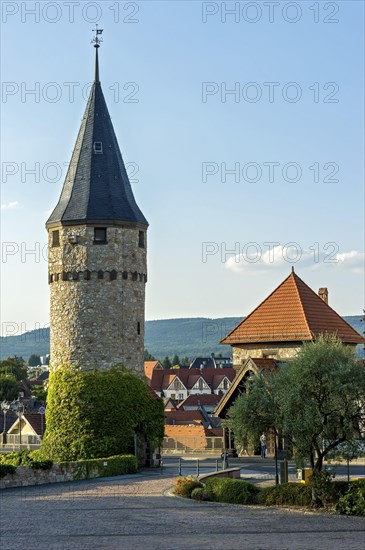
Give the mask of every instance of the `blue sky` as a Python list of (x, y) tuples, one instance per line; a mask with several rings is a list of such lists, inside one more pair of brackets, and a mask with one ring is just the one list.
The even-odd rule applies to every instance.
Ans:
[[(223, 2), (176, 1), (156, 2), (152, 0), (135, 2), (75, 2), (72, 22), (68, 2), (2, 2), (2, 191), (1, 195), (2, 239), (2, 323), (12, 323), (22, 332), (49, 323), (45, 221), (58, 199), (86, 102), (81, 90), (93, 79), (93, 49), (90, 44), (96, 18), (104, 31), (100, 59), (101, 82), (125, 162), (138, 171), (132, 186), (138, 203), (149, 222), (146, 319), (195, 316), (215, 317), (247, 314), (290, 273), (291, 264), (312, 289), (328, 286), (330, 305), (343, 315), (361, 314), (363, 299), (363, 226), (364, 137), (363, 2), (280, 2), (270, 23), (269, 6), (264, 2)], [(238, 5), (236, 14), (223, 14)], [(38, 181), (28, 170), (36, 168)]]

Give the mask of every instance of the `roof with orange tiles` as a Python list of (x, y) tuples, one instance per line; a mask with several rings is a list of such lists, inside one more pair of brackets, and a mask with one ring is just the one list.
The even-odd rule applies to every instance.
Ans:
[(146, 377), (146, 378), (151, 379), (152, 373), (153, 372), (155, 368), (160, 369), (162, 369), (163, 368), (159, 361), (145, 361), (144, 364), (144, 373)]
[(179, 379), (186, 389), (191, 389), (198, 381), (201, 377), (205, 381), (212, 390), (217, 389), (219, 385), (225, 377), (231, 382), (234, 380), (236, 373), (232, 367), (226, 368), (208, 369), (187, 369), (165, 370), (153, 370), (151, 380), (147, 379), (147, 381), (155, 391), (161, 391), (168, 388), (176, 377)]
[(357, 344), (365, 342), (363, 338), (323, 300), (292, 271), (290, 275), (249, 315), (234, 328), (220, 343), (225, 344), (238, 344), (264, 342), (304, 341), (310, 341), (322, 333), (334, 334), (345, 343)]
[[(192, 426), (184, 425), (165, 425), (164, 432), (165, 437), (179, 438), (192, 437), (206, 437), (206, 430), (203, 425), (196, 425)], [(200, 442), (194, 441), (195, 445)], [(205, 447), (205, 441), (203, 445)]]

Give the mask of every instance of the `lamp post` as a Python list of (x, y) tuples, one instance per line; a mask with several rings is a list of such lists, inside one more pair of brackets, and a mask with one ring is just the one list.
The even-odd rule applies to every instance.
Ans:
[(3, 412), (3, 418), (4, 416), (3, 423), (3, 427), (2, 442), (4, 446), (6, 443), (6, 432), (7, 434), (6, 427), (6, 415), (8, 411), (10, 408), (10, 403), (4, 400), (0, 403), (1, 409)]
[(18, 400), (11, 403), (11, 407), (17, 415), (19, 420), (19, 450), (21, 450), (22, 438), (22, 433), (21, 435), (22, 428), (21, 423), (22, 419), (22, 415), (24, 412), (24, 405), (19, 398)]

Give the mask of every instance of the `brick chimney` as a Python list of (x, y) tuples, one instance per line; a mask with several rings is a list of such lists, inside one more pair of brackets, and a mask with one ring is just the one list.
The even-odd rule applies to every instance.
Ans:
[(328, 304), (328, 289), (326, 288), (320, 288), (318, 292), (319, 297), (327, 304)]

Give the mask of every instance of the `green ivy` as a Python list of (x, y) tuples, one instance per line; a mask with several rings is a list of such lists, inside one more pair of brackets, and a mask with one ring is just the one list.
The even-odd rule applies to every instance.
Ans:
[(162, 442), (164, 427), (164, 413), (162, 400), (156, 400), (151, 397), (145, 382), (121, 366), (114, 367), (107, 371), (84, 371), (77, 367), (67, 366), (50, 373), (50, 377), (46, 413), (46, 423), (47, 427), (40, 450), (40, 459), (51, 459), (55, 462), (72, 461), (133, 453), (134, 447), (134, 432), (140, 433), (150, 441), (152, 449), (156, 447)]
[(98, 477), (110, 477), (118, 475), (134, 474), (137, 473), (138, 467), (138, 459), (133, 455), (124, 455), (122, 456), (112, 456), (107, 458), (96, 460), (93, 459), (89, 460), (82, 460), (78, 461), (78, 464), (74, 471), (73, 478), (75, 480), (91, 478), (91, 473), (97, 469), (98, 473)]

